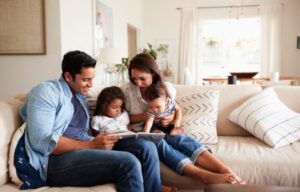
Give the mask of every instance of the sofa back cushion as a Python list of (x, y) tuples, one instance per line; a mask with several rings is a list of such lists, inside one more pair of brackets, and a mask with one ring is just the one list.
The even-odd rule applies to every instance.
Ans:
[(299, 100), (300, 96), (300, 86), (276, 86), (275, 88), (274, 86), (274, 91), (275, 91), (279, 99), (289, 108), (294, 111), (298, 113), (300, 113), (300, 104)]
[(228, 117), (231, 111), (232, 111), (248, 99), (261, 91), (261, 86), (256, 84), (250, 85), (206, 85), (202, 86), (192, 85), (176, 85), (177, 92), (177, 96), (184, 95), (188, 93), (193, 93), (204, 90), (220, 90), (219, 102), (218, 107), (217, 130), (217, 134), (220, 136), (250, 136), (250, 133), (239, 126), (229, 121)]
[(5, 103), (6, 102), (0, 102), (0, 131), (1, 129), (0, 138), (0, 156), (1, 154), (0, 161), (0, 185), (5, 184), (8, 180), (8, 151), (12, 136), (15, 131), (20, 125), (21, 124), (20, 119), (18, 114), (18, 110), (21, 104), (22, 104), (21, 100), (13, 99), (9, 101)]

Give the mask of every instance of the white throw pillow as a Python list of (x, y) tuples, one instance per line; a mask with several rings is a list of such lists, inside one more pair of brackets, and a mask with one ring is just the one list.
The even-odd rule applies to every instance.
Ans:
[(229, 119), (233, 122), (239, 125), (267, 144), (274, 148), (281, 147), (292, 143), (300, 139), (300, 114), (293, 111), (284, 105), (277, 96), (273, 88), (269, 88), (254, 96), (249, 99), (236, 109), (230, 114)]
[(200, 91), (195, 93), (177, 97), (176, 102), (182, 110), (182, 124), (186, 129), (186, 134), (199, 142), (209, 144), (216, 144), (218, 140), (217, 139), (216, 122), (217, 120), (218, 108), (219, 90), (208, 90), (204, 91)]
[(9, 175), (10, 177), (12, 182), (19, 186), (23, 183), (18, 177), (17, 174), (16, 169), (14, 163), (14, 156), (16, 147), (19, 141), (19, 140), (23, 134), (26, 126), (28, 124), (24, 123), (21, 127), (17, 129), (12, 138), (10, 146), (9, 155), (9, 163), (8, 161), (9, 167)]

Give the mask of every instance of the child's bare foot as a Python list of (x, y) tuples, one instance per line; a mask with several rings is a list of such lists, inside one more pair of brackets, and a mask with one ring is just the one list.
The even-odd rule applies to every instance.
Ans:
[(230, 167), (225, 167), (225, 169), (224, 169), (219, 173), (226, 173), (224, 174), (228, 173), (232, 175), (233, 175), (233, 176), (235, 179), (237, 184), (244, 185), (246, 184), (246, 181), (245, 181), (235, 174), (232, 170), (233, 169), (228, 168)]
[(173, 136), (180, 135), (184, 133), (185, 129), (185, 128), (181, 126), (182, 127), (175, 127), (171, 130), (170, 135)]
[(176, 192), (177, 190), (178, 189), (174, 187), (164, 186), (163, 184), (162, 188), (162, 192)]
[(229, 174), (213, 173), (209, 173), (203, 178), (203, 182), (206, 184), (218, 184), (225, 183), (234, 184), (238, 184), (237, 179), (233, 176), (235, 175)]
[(246, 184), (245, 180), (242, 179), (238, 176), (234, 174), (233, 176), (234, 176), (237, 181), (237, 184), (245, 185)]
[(220, 169), (220, 173), (223, 173), (228, 174), (226, 173), (233, 175), (235, 179), (237, 184), (242, 184), (242, 185), (246, 184), (246, 182), (234, 173), (232, 169), (230, 167), (226, 166), (225, 165), (221, 171)]

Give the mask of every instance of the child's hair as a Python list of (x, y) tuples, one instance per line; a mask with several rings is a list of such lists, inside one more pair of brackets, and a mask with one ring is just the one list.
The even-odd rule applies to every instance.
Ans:
[(122, 111), (126, 110), (125, 109), (125, 96), (123, 92), (120, 87), (115, 86), (111, 86), (111, 87), (104, 88), (99, 95), (97, 99), (97, 101), (95, 113), (94, 115), (106, 115), (106, 110), (108, 105), (115, 99), (119, 99), (123, 101), (122, 107)]
[(145, 92), (144, 99), (147, 101), (152, 101), (158, 98), (163, 97), (169, 97), (169, 95), (167, 91), (166, 86), (163, 84), (156, 85), (152, 84), (153, 85), (149, 86)]

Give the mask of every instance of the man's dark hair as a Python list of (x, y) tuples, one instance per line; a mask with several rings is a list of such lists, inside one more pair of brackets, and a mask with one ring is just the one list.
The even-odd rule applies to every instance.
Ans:
[(153, 84), (150, 86), (149, 86), (145, 92), (144, 96), (143, 98), (147, 101), (152, 101), (158, 98), (163, 97), (169, 97), (167, 90), (164, 84), (157, 85)]
[(89, 67), (95, 68), (96, 62), (96, 60), (94, 59), (89, 55), (84, 52), (76, 50), (77, 51), (71, 51), (66, 53), (63, 58), (62, 65), (62, 75), (64, 79), (64, 74), (65, 72), (69, 72), (71, 75), (73, 79), (75, 79), (75, 75), (81, 73), (82, 68), (91, 68)]
[(94, 115), (102, 115), (106, 116), (107, 115), (106, 112), (107, 106), (115, 99), (119, 99), (123, 101), (122, 107), (122, 111), (126, 110), (125, 109), (125, 96), (123, 92), (120, 87), (114, 86), (110, 86), (112, 87), (107, 87), (102, 90), (97, 99), (97, 101), (95, 113)]

